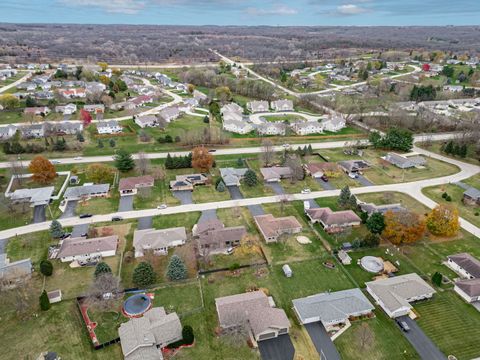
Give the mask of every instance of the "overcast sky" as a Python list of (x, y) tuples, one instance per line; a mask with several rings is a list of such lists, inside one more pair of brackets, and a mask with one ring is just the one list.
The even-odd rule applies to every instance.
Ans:
[(480, 25), (480, 0), (295, 0), (274, 1), (210, 0), (0, 0), (0, 22), (47, 23), (143, 24), (200, 25), (345, 25)]

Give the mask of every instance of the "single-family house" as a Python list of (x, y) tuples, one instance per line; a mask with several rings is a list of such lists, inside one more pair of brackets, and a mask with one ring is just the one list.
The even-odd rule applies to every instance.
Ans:
[(454, 291), (462, 297), (462, 298), (469, 303), (476, 303), (480, 302), (480, 277), (475, 279), (471, 279), (463, 280), (456, 281), (454, 287)]
[(307, 175), (311, 176), (314, 178), (320, 178), (324, 175), (332, 173), (336, 173), (340, 170), (339, 169), (338, 165), (335, 163), (326, 162), (324, 163), (313, 163), (305, 164), (304, 167), (306, 174)]
[(473, 187), (469, 187), (463, 194), (463, 198), (462, 200), (465, 205), (474, 206), (479, 206), (480, 204), (480, 190), (477, 189)]
[(108, 107), (112, 110), (116, 111), (123, 110), (131, 110), (135, 109), (137, 105), (131, 101), (125, 101), (123, 102), (115, 103), (109, 106), (111, 107)]
[(84, 261), (88, 262), (106, 257), (115, 256), (119, 239), (117, 235), (112, 235), (103, 237), (93, 238), (78, 237), (74, 238), (67, 238), (61, 241), (59, 250), (56, 256), (61, 262)]
[(105, 112), (105, 108), (104, 104), (86, 104), (88, 105), (84, 105), (83, 109), (88, 112), (91, 113), (96, 114), (103, 113)]
[(135, 106), (136, 107), (141, 106), (147, 103), (151, 103), (153, 101), (153, 97), (149, 95), (140, 95), (130, 100), (130, 102), (134, 104)]
[(70, 115), (74, 114), (77, 110), (77, 108), (76, 104), (70, 103), (71, 104), (56, 106), (55, 108), (55, 112), (64, 114), (65, 115)]
[(292, 130), (298, 135), (305, 136), (305, 135), (322, 133), (324, 128), (324, 124), (316, 121), (297, 121), (291, 124), (291, 126)]
[(246, 327), (250, 337), (255, 346), (259, 341), (275, 338), (279, 336), (289, 334), (290, 323), (283, 309), (274, 308), (273, 299), (270, 301), (263, 291), (255, 291), (245, 293), (228, 296), (215, 299), (216, 308), (219, 320), (220, 328), (225, 330), (242, 327)]
[(6, 253), (0, 253), (0, 282), (3, 287), (9, 288), (14, 287), (19, 283), (24, 280), (29, 279), (33, 270), (33, 266), (30, 258), (11, 262)]
[(32, 124), (24, 125), (20, 127), (20, 131), (22, 135), (22, 137), (27, 138), (41, 138), (45, 136), (46, 132), (46, 123), (36, 123)]
[(286, 131), (286, 125), (282, 122), (264, 122), (256, 126), (256, 130), (259, 135), (281, 135), (281, 136), (285, 135)]
[(47, 187), (38, 188), (34, 188), (28, 189), (29, 188), (17, 189), (11, 193), (5, 194), (9, 199), (15, 203), (30, 203), (30, 207), (40, 206), (49, 204), (51, 199), (54, 192), (54, 186), (49, 186)]
[(170, 122), (176, 119), (180, 116), (180, 112), (179, 108), (175, 106), (170, 106), (172, 107), (167, 107), (163, 109), (159, 112), (159, 116), (165, 120), (166, 122)]
[(178, 246), (184, 245), (187, 239), (187, 236), (185, 227), (175, 227), (177, 228), (159, 229), (157, 230), (152, 228), (148, 229), (138, 230), (134, 231), (133, 244), (135, 251), (135, 257), (143, 257), (147, 251), (151, 251), (155, 255), (168, 255), (168, 249)]
[(425, 157), (419, 156), (407, 156), (393, 152), (389, 152), (384, 158), (388, 162), (402, 169), (406, 169), (425, 165), (426, 161)]
[(247, 232), (244, 226), (225, 227), (225, 226), (219, 219), (213, 219), (196, 224), (192, 230), (195, 239), (197, 240), (199, 248), (199, 253), (203, 256), (210, 254), (224, 253), (229, 249), (240, 245), (241, 241)]
[(26, 107), (24, 110), (24, 114), (42, 115), (42, 116), (46, 115), (50, 113), (50, 109), (48, 107), (44, 106), (39, 106), (41, 107)]
[(52, 133), (59, 135), (74, 135), (78, 133), (83, 131), (83, 123), (79, 122), (61, 121), (63, 122), (49, 122), (45, 123), (45, 127), (47, 132)]
[(60, 89), (58, 90), (59, 94), (65, 98), (71, 99), (74, 98), (82, 98), (86, 97), (86, 92), (85, 88), (74, 88), (72, 89)]
[(464, 88), (464, 86), (460, 85), (447, 85), (443, 86), (443, 91), (450, 92), (456, 92), (454, 93), (462, 92)]
[[(255, 129), (254, 128), (251, 123), (242, 120), (228, 119), (227, 119), (224, 114), (223, 121), (223, 129), (226, 131), (241, 134), (247, 134), (253, 131)], [(239, 117), (243, 119), (243, 117), (240, 113)]]
[(344, 118), (340, 116), (330, 116), (323, 120), (322, 120), (321, 124), (323, 125), (323, 130), (326, 131), (333, 132), (337, 132), (344, 128), (346, 126), (346, 122)]
[(337, 211), (333, 211), (329, 208), (308, 208), (310, 209), (305, 209), (305, 213), (312, 223), (320, 223), (324, 229), (328, 232), (334, 232), (341, 231), (345, 228), (356, 226), (359, 226), (361, 223), (361, 219), (356, 213), (351, 210)]
[(0, 140), (7, 140), (11, 138), (16, 134), (17, 128), (16, 126), (9, 124), (10, 125), (2, 126), (0, 128)]
[(361, 211), (366, 212), (369, 216), (377, 212), (383, 214), (384, 214), (388, 211), (396, 212), (405, 211), (406, 211), (406, 208), (401, 205), (400, 203), (377, 205), (373, 203), (361, 203), (359, 204)]
[(85, 89), (87, 93), (93, 93), (91, 94), (100, 93), (106, 90), (106, 85), (102, 83), (98, 82), (87, 82), (85, 85)]
[(338, 162), (338, 165), (347, 173), (357, 173), (370, 168), (370, 164), (363, 160), (345, 160), (347, 161), (342, 161)]
[(225, 185), (228, 186), (240, 186), (240, 182), (243, 178), (248, 170), (247, 168), (220, 168), (220, 174), (222, 178)]
[(155, 127), (157, 123), (157, 119), (156, 115), (140, 115), (134, 117), (134, 122), (139, 126), (142, 128), (149, 127)]
[(418, 275), (414, 273), (403, 275), (393, 277), (369, 282), (365, 283), (367, 291), (374, 299), (379, 306), (386, 312), (389, 317), (394, 318), (409, 314), (412, 308), (411, 303), (417, 301), (431, 298), (436, 291)]
[(64, 201), (80, 200), (84, 200), (89, 199), (95, 197), (107, 197), (109, 193), (109, 189), (110, 185), (108, 184), (94, 184), (92, 185), (88, 185), (69, 187), (65, 190), (64, 197)]
[(208, 96), (202, 92), (198, 91), (199, 90), (194, 90), (193, 92), (193, 96), (197, 101), (200, 105), (208, 100)]
[(226, 112), (238, 113), (242, 114), (244, 109), (239, 105), (236, 103), (232, 103), (234, 102), (223, 105), (220, 110), (223, 116)]
[(460, 254), (450, 255), (447, 258), (447, 265), (464, 279), (471, 279), (480, 278), (480, 261), (468, 253), (458, 253)]
[(120, 179), (118, 188), (121, 196), (130, 195), (135, 195), (140, 188), (146, 188), (154, 186), (154, 180), (153, 176), (149, 175), (143, 175), (145, 176), (132, 177), (124, 178)]
[(247, 108), (250, 112), (254, 113), (263, 112), (268, 112), (269, 110), (269, 105), (268, 101), (259, 101), (255, 100), (247, 103)]
[(175, 312), (167, 314), (163, 307), (154, 307), (144, 313), (142, 317), (132, 318), (128, 321), (121, 324), (118, 330), (122, 352), (125, 360), (164, 360), (161, 349), (172, 343), (176, 342), (182, 339), (182, 326), (179, 317)]
[(170, 189), (173, 191), (189, 190), (192, 191), (194, 187), (198, 185), (205, 185), (208, 179), (205, 174), (197, 173), (199, 174), (177, 175), (175, 180), (170, 181)]
[(333, 292), (326, 292), (313, 295), (302, 298), (292, 300), (294, 311), (301, 324), (307, 324), (317, 322), (321, 322), (327, 331), (334, 326), (341, 324), (347, 324), (353, 318), (371, 315), (374, 309), (374, 306), (363, 293), (360, 289), (356, 288)]
[(260, 168), (260, 171), (263, 177), (265, 182), (280, 182), (281, 179), (290, 178), (293, 176), (293, 172), (291, 168), (286, 166), (276, 166), (274, 167), (264, 167)]
[(271, 106), (273, 110), (278, 112), (285, 111), (293, 111), (294, 109), (293, 101), (286, 99), (282, 99), (282, 100), (271, 101)]
[(101, 121), (97, 123), (97, 130), (99, 134), (115, 134), (120, 133), (124, 130), (123, 129), (119, 122), (115, 120), (104, 120), (106, 121)]
[(286, 234), (291, 234), (298, 233), (302, 230), (302, 226), (297, 219), (293, 216), (282, 217), (276, 218), (271, 214), (266, 214), (264, 215), (258, 215), (254, 217), (255, 222), (260, 232), (267, 243), (273, 242), (277, 242), (280, 236)]

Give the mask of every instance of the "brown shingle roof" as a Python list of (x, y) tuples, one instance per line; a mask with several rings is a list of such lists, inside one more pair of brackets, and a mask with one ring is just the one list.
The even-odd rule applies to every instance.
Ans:
[(326, 225), (341, 225), (356, 222), (360, 222), (361, 220), (357, 214), (351, 210), (340, 211), (334, 212), (329, 208), (313, 208), (305, 211), (311, 218), (315, 220), (319, 220)]
[(448, 260), (449, 259), (454, 262), (474, 277), (476, 278), (480, 278), (480, 260), (477, 259), (470, 254), (468, 253), (461, 253), (457, 254), (448, 256)]
[(57, 257), (62, 258), (72, 256), (88, 255), (88, 254), (107, 251), (116, 250), (118, 242), (118, 235), (113, 235), (111, 236), (93, 238), (87, 239), (83, 237), (73, 238), (68, 238), (63, 241), (58, 253)]
[(478, 279), (462, 280), (458, 281), (454, 284), (459, 288), (465, 293), (471, 297), (475, 297), (480, 296), (480, 278), (476, 278)]
[(290, 216), (286, 217), (276, 218), (271, 214), (267, 214), (263, 215), (259, 215), (254, 217), (258, 227), (265, 237), (271, 237), (278, 236), (288, 231), (299, 228), (302, 228), (302, 226), (294, 216)]
[(144, 175), (146, 176), (132, 177), (124, 178), (120, 179), (119, 184), (119, 189), (120, 191), (133, 189), (141, 187), (146, 187), (153, 186), (154, 182), (154, 180), (153, 176), (149, 175)]

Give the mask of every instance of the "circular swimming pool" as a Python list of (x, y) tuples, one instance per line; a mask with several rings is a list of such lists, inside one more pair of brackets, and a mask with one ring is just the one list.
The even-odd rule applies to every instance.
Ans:
[(131, 317), (137, 317), (143, 315), (146, 311), (150, 309), (152, 305), (150, 297), (144, 294), (136, 294), (126, 299), (123, 306), (123, 310), (126, 316)]
[(360, 260), (360, 264), (363, 269), (371, 273), (378, 273), (382, 271), (383, 271), (384, 267), (383, 262), (379, 258), (372, 256), (365, 256)]

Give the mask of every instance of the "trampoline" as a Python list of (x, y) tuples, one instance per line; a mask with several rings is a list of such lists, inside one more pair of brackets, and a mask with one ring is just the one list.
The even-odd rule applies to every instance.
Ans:
[(123, 310), (124, 314), (128, 317), (138, 317), (142, 316), (145, 312), (151, 308), (152, 304), (151, 298), (144, 294), (136, 294), (126, 299), (123, 306)]
[(363, 269), (368, 272), (373, 273), (377, 273), (382, 272), (384, 268), (383, 261), (376, 257), (372, 256), (365, 256), (360, 260), (360, 264)]

